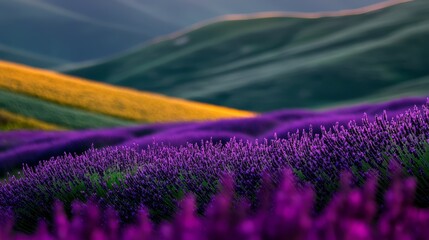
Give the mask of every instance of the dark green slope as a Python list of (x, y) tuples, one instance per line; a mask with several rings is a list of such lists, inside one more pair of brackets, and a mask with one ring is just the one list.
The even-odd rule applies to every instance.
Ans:
[(0, 59), (6, 59), (12, 62), (25, 63), (32, 66), (44, 68), (51, 68), (62, 65), (68, 63), (68, 61), (61, 59), (57, 59), (48, 57), (41, 55), (19, 50), (20, 49), (15, 49), (8, 47), (0, 45)]
[(167, 33), (180, 27), (180, 24), (173, 21), (165, 20), (162, 13), (152, 13), (148, 11), (144, 11), (135, 4), (133, 4), (134, 0), (90, 0), (75, 0), (71, 1), (65, 0), (34, 0), (69, 12), (100, 23), (130, 31), (144, 34), (149, 37), (152, 37)]
[[(55, 65), (59, 65), (64, 61), (74, 62), (103, 57), (122, 51), (130, 47), (150, 39), (158, 34), (167, 33), (176, 28), (156, 20), (140, 17), (140, 28), (123, 24), (108, 21), (96, 16), (88, 16), (78, 12), (74, 12), (66, 8), (38, 0), (0, 0), (0, 44), (6, 48), (15, 49), (27, 55), (40, 55), (46, 58), (60, 59)], [(31, 59), (19, 58), (0, 52), (0, 59), (19, 62), (35, 66), (44, 66), (43, 59), (39, 65)], [(134, 18), (139, 12), (135, 13), (129, 10), (127, 16), (124, 12), (121, 12), (123, 19)], [(103, 11), (119, 11), (113, 6), (102, 5), (98, 2)], [(59, 2), (74, 2), (72, 1), (56, 1)], [(155, 26), (149, 28), (151, 24)], [(92, 0), (88, 2), (96, 2)]]
[(154, 0), (0, 0), (0, 44), (8, 48), (18, 50), (26, 55), (39, 55), (49, 58), (59, 59), (57, 64), (46, 64), (43, 59), (39, 62), (34, 59), (14, 56), (9, 53), (0, 52), (0, 60), (14, 61), (32, 66), (52, 68), (61, 65), (63, 60), (76, 63), (82, 61), (91, 60), (113, 55), (159, 36), (167, 34), (184, 28), (192, 24), (226, 14), (258, 12), (263, 11), (301, 11), (312, 12), (345, 9), (360, 7), (380, 1), (381, 0), (316, 0), (295, 0), (291, 1), (263, 0)]
[(398, 89), (394, 94), (389, 89), (406, 84), (408, 94), (423, 95), (429, 92), (422, 90), (421, 85), (412, 83), (429, 77), (429, 1), (416, 1), (361, 15), (312, 19), (289, 18), (283, 17), (219, 22), (142, 48), (108, 61), (67, 71), (67, 73), (105, 82), (157, 92), (172, 96), (254, 111), (266, 111), (290, 107), (320, 107), (340, 104), (360, 99), (387, 99), (398, 95)]
[[(273, 0), (187, 0), (123, 0), (120, 2), (126, 5), (131, 5), (149, 15), (161, 18), (165, 21), (173, 23), (182, 27), (185, 27), (195, 23), (227, 14), (248, 13), (271, 11), (317, 12), (324, 11), (332, 11), (362, 7), (382, 1), (383, 0), (316, 0), (289, 0), (287, 1)], [(46, 1), (59, 1), (57, 0), (43, 0)], [(107, 2), (116, 0), (103, 0)], [(74, 0), (78, 2), (86, 0)]]
[(89, 111), (70, 107), (33, 97), (7, 91), (0, 88), (0, 110), (5, 110), (9, 112), (14, 113), (27, 118), (36, 119), (45, 123), (52, 124), (63, 128), (76, 129), (94, 128), (123, 126), (135, 124), (137, 122), (117, 118)]

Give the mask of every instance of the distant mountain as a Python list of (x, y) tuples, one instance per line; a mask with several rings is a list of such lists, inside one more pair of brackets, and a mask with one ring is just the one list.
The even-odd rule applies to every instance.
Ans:
[(179, 121), (210, 120), (224, 118), (251, 117), (253, 113), (231, 109), (166, 97), (159, 95), (96, 83), (51, 72), (0, 61), (0, 130), (27, 128), (38, 129), (78, 129), (121, 126), (142, 123), (173, 122)]
[(0, 55), (3, 59), (7, 59), (12, 62), (24, 62), (32, 66), (44, 68), (48, 68), (53, 66), (62, 65), (70, 62), (63, 59), (59, 59), (47, 57), (39, 54), (36, 54), (29, 52), (0, 45)]
[(262, 112), (285, 108), (316, 108), (361, 101), (384, 100), (402, 96), (425, 95), (429, 93), (429, 3), (425, 1), (414, 1), (362, 14), (317, 18), (313, 15), (300, 15), (304, 17), (265, 16), (235, 16), (228, 18), (233, 20), (217, 22), (174, 35), (104, 62), (91, 64), (66, 71), (67, 73), (100, 81), (164, 94), (177, 97), (236, 108)]
[(105, 57), (120, 52), (156, 37), (178, 30), (198, 22), (226, 14), (266, 11), (318, 11), (343, 9), (363, 6), (380, 0), (299, 0), (289, 1), (267, 0), (201, 0), (195, 1), (189, 0), (69, 0), (0, 0), (0, 45), (17, 50), (26, 55), (40, 55), (46, 58), (58, 59), (60, 61), (47, 64), (42, 58), (39, 63), (32, 58), (17, 57), (0, 51), (0, 59), (18, 62), (35, 66), (51, 68), (58, 66), (65, 62), (74, 62)]
[[(329, 11), (333, 11), (346, 9), (357, 8), (383, 1), (384, 0), (316, 0), (261, 0), (197, 0), (159, 0), (155, 1), (149, 0), (123, 0), (122, 3), (126, 5), (132, 6), (151, 16), (161, 18), (166, 22), (175, 23), (181, 27), (185, 27), (195, 23), (227, 14), (246, 13), (252, 13), (268, 11), (312, 12)], [(52, 2), (59, 2), (56, 0), (48, 0)], [(78, 0), (82, 2), (86, 0)]]
[[(0, 28), (2, 32), (0, 36), (0, 45), (26, 52), (30, 55), (41, 55), (47, 58), (61, 59), (65, 61), (79, 61), (106, 56), (118, 52), (147, 40), (157, 35), (172, 31), (176, 28), (157, 19), (152, 19), (143, 15), (137, 10), (127, 10), (114, 6), (109, 6), (106, 1), (98, 1), (105, 12), (116, 12), (122, 14), (124, 21), (138, 17), (136, 21), (140, 21), (140, 28), (108, 21), (94, 14), (88, 17), (82, 13), (60, 6), (60, 2), (77, 2), (75, 1), (56, 1), (58, 4), (51, 4), (47, 1), (41, 0), (0, 0)], [(0, 59), (9, 60), (19, 60), (19, 62), (35, 65), (32, 61), (11, 58), (1, 53)], [(89, 6), (97, 1), (90, 1), (85, 1), (85, 6)], [(46, 67), (52, 67), (63, 63), (59, 61)], [(117, 5), (122, 6), (119, 2)]]

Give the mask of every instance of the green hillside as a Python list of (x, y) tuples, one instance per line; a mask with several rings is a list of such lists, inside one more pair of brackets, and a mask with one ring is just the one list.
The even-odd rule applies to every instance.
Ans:
[(23, 116), (33, 119), (36, 119), (46, 123), (53, 123), (59, 126), (75, 129), (80, 129), (100, 127), (109, 127), (130, 125), (136, 123), (133, 121), (129, 121), (108, 116), (101, 114), (57, 104), (51, 101), (42, 100), (37, 98), (31, 97), (23, 94), (19, 94), (0, 89), (0, 108), (9, 112), (18, 113)]
[(363, 14), (337, 17), (308, 18), (276, 17), (266, 17), (218, 22), (170, 37), (156, 43), (131, 51), (126, 54), (103, 62), (66, 70), (67, 73), (100, 81), (164, 94), (182, 98), (253, 111), (267, 111), (283, 108), (300, 107), (313, 108), (331, 106), (364, 99), (372, 100), (392, 98), (401, 94), (401, 86), (406, 85), (408, 95), (424, 95), (429, 93), (418, 83), (429, 76), (429, 3), (425, 1), (414, 1)]
[[(267, 0), (197, 0), (159, 0), (153, 1), (141, 0), (0, 0), (0, 26), (2, 33), (0, 37), (0, 44), (10, 49), (15, 49), (26, 55), (39, 55), (49, 58), (77, 62), (96, 59), (113, 55), (152, 39), (184, 28), (190, 25), (226, 14), (258, 12), (263, 11), (304, 11), (308, 12), (327, 11), (360, 7), (377, 2), (382, 0), (363, 0), (355, 1), (333, 0), (297, 0), (289, 1)], [(11, 55), (0, 50), (0, 60), (12, 61), (37, 67), (53, 68), (61, 65), (61, 61), (53, 64), (46, 64), (42, 58), (40, 63), (33, 58), (24, 58)]]
[[(0, 51), (0, 60), (14, 61), (40, 67), (54, 67), (68, 61), (74, 62), (103, 57), (122, 51), (142, 42), (150, 39), (158, 34), (167, 33), (175, 29), (166, 24), (143, 16), (137, 19), (140, 24), (140, 28), (126, 26), (92, 16), (87, 16), (56, 5), (39, 0), (0, 0), (0, 28), (2, 32), (0, 36), (0, 45), (8, 49), (15, 49), (23, 54), (19, 55), (40, 55), (46, 57), (60, 60), (48, 65), (44, 64), (42, 59), (40, 64), (34, 59), (18, 58)], [(123, 19), (134, 18), (141, 12), (129, 10), (127, 15), (123, 13)], [(109, 11), (109, 6), (105, 4), (99, 6), (104, 11)], [(59, 2), (74, 2), (72, 1), (55, 1)], [(151, 24), (156, 26), (148, 28)], [(112, 5), (110, 10), (115, 9)]]
[(7, 59), (12, 62), (25, 63), (32, 66), (44, 68), (51, 68), (60, 65), (66, 64), (69, 62), (63, 59), (52, 58), (38, 54), (35, 54), (27, 51), (23, 51), (18, 49), (14, 49), (9, 47), (0, 45), (0, 53), (1, 59)]
[(254, 113), (162, 96), (162, 95), (128, 89), (90, 81), (49, 71), (6, 62), (0, 61), (0, 130), (4, 130), (24, 128), (39, 129), (79, 129), (112, 127), (146, 123), (213, 120), (225, 118), (231, 118), (250, 117), (255, 115)]

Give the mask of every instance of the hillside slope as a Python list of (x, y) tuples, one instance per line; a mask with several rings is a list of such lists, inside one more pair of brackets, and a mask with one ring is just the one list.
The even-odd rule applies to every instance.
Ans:
[[(0, 27), (4, 33), (0, 35), (0, 44), (6, 47), (18, 50), (22, 52), (26, 52), (30, 55), (41, 55), (47, 58), (53, 58), (73, 62), (106, 56), (115, 52), (119, 52), (142, 42), (150, 39), (157, 34), (167, 33), (175, 29), (157, 20), (150, 20), (144, 17), (140, 17), (141, 28), (138, 29), (108, 22), (96, 18), (92, 18), (43, 1), (33, 0), (0, 0)], [(26, 59), (15, 59), (0, 52), (0, 59), (13, 61), (17, 60), (22, 63), (31, 64), (38, 67), (33, 61), (26, 61)], [(133, 17), (139, 13), (134, 14), (130, 11), (128, 15), (123, 14), (124, 18), (128, 16)], [(43, 67), (54, 67), (61, 64), (60, 60), (59, 62)], [(146, 25), (155, 24), (151, 29)], [(163, 31), (155, 31), (156, 27)], [(56, 1), (59, 2), (70, 2), (68, 1)]]
[[(75, 0), (71, 1), (63, 0), (0, 0), (0, 27), (2, 31), (0, 38), (0, 44), (32, 55), (37, 54), (47, 57), (76, 62), (108, 56), (117, 53), (153, 38), (179, 30), (201, 21), (227, 14), (267, 11), (318, 11), (333, 10), (360, 7), (380, 0), (345, 1), (339, 0), (318, 0), (316, 4), (311, 0), (278, 1), (270, 0), (237, 0), (233, 1), (225, 0), (201, 0), (197, 1), (183, 0), (120, 0)], [(9, 55), (0, 52), (0, 59), (17, 62), (38, 67), (42, 65), (24, 58), (14, 58)], [(59, 66), (59, 63), (50, 65), (43, 65), (43, 67), (52, 68)]]
[(252, 113), (231, 109), (166, 97), (159, 95), (106, 85), (51, 72), (0, 61), (0, 109), (13, 114), (66, 128), (73, 128), (77, 129), (84, 128), (120, 126), (139, 123), (166, 122), (216, 119), (252, 116)]
[(12, 48), (7, 46), (0, 45), (0, 55), (1, 59), (7, 59), (8, 61), (20, 63), (25, 63), (35, 67), (48, 68), (69, 63), (69, 61), (62, 59), (53, 58), (47, 57), (43, 55), (32, 53), (28, 51), (17, 49)]
[[(69, 69), (64, 72), (100, 81), (164, 94), (182, 98), (253, 111), (267, 111), (284, 108), (316, 108), (347, 103), (359, 100), (368, 101), (394, 98), (402, 93), (397, 89), (405, 83), (408, 87), (406, 95), (423, 95), (428, 92), (412, 82), (420, 82), (429, 76), (429, 5), (427, 1), (422, 0), (397, 5), (361, 14), (329, 17), (318, 17), (312, 14), (301, 17), (287, 17), (281, 15), (232, 16), (223, 21), (217, 22), (174, 35), (107, 61)], [(390, 90), (396, 88), (395, 94)]]
[[(125, 5), (131, 6), (139, 10), (143, 13), (162, 20), (169, 23), (174, 23), (182, 28), (202, 21), (228, 14), (247, 13), (252, 13), (270, 11), (316, 12), (327, 11), (334, 11), (361, 7), (383, 1), (381, 0), (365, 0), (355, 1), (333, 0), (320, 0), (316, 1), (310, 0), (297, 0), (289, 1), (267, 0), (201, 0), (197, 1), (191, 0), (159, 0), (155, 1), (145, 0), (124, 0), (120, 2)], [(82, 8), (86, 8), (85, 12), (93, 14), (92, 8), (84, 7), (88, 1), (82, 0), (75, 0), (73, 4), (75, 11), (82, 12)], [(57, 4), (61, 1), (51, 0), (41, 0), (48, 2)], [(103, 2), (110, 4), (115, 1), (104, 0)], [(71, 2), (66, 4), (70, 6)]]

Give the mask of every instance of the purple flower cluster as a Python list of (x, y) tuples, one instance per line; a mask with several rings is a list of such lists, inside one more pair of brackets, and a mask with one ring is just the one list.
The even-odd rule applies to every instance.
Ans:
[(113, 209), (100, 207), (91, 201), (86, 204), (76, 202), (72, 204), (72, 219), (69, 219), (60, 202), (55, 203), (53, 223), (49, 232), (46, 224), (41, 224), (35, 233), (28, 235), (12, 232), (12, 223), (0, 225), (0, 239), (10, 240), (53, 239), (69, 240), (88, 239), (108, 240), (125, 239), (129, 240), (146, 239), (186, 240), (213, 239), (255, 239), (330, 240), (334, 239), (359, 240), (387, 240), (426, 239), (429, 234), (429, 209), (420, 209), (413, 206), (413, 200), (417, 185), (415, 179), (402, 177), (396, 173), (389, 188), (384, 195), (383, 208), (378, 208), (377, 197), (377, 174), (370, 174), (361, 188), (353, 188), (350, 184), (351, 175), (346, 173), (341, 179), (340, 189), (330, 201), (326, 208), (318, 214), (314, 214), (314, 191), (310, 185), (298, 185), (291, 170), (286, 170), (277, 190), (273, 190), (270, 178), (266, 177), (258, 194), (261, 198), (256, 210), (251, 210), (248, 201), (234, 199), (234, 185), (231, 177), (224, 177), (222, 181), (223, 188), (210, 202), (203, 217), (198, 215), (195, 199), (192, 195), (187, 195), (179, 204), (180, 209), (171, 220), (156, 224), (150, 221), (144, 208), (140, 208), (133, 223), (124, 225), (120, 224), (117, 214)]
[[(356, 175), (358, 180), (365, 179), (369, 169), (379, 169), (383, 187), (388, 178), (386, 172), (388, 160), (393, 157), (399, 159), (405, 170), (420, 180), (419, 185), (424, 188), (428, 186), (426, 180), (429, 172), (427, 152), (429, 133), (429, 106), (424, 106), (420, 109), (416, 107), (389, 120), (385, 114), (370, 121), (364, 116), (361, 125), (352, 120), (347, 127), (336, 125), (328, 130), (322, 127), (320, 134), (314, 134), (312, 130), (287, 134), (286, 138), (252, 142), (233, 139), (225, 144), (214, 144), (210, 141), (178, 147), (156, 144), (142, 150), (137, 147), (127, 146), (92, 149), (79, 156), (66, 155), (43, 162), (34, 168), (24, 167), (23, 172), (0, 183), (0, 206), (15, 213), (18, 229), (30, 229), (40, 217), (50, 216), (52, 204), (57, 198), (68, 205), (75, 200), (85, 201), (92, 198), (101, 206), (109, 206), (118, 211), (121, 221), (126, 222), (133, 218), (142, 205), (146, 206), (153, 220), (158, 221), (170, 216), (175, 212), (178, 199), (191, 192), (196, 195), (198, 211), (203, 211), (216, 191), (216, 187), (221, 176), (226, 173), (232, 174), (236, 182), (236, 196), (248, 198), (252, 206), (257, 205), (256, 193), (261, 183), (262, 176), (266, 171), (277, 183), (280, 169), (291, 168), (300, 179), (313, 184), (319, 197), (317, 203), (324, 203), (334, 191), (341, 171), (349, 170)], [(428, 204), (427, 194), (421, 194), (417, 191), (419, 204)]]
[(304, 129), (308, 130), (310, 125), (315, 126), (314, 133), (320, 133), (319, 125), (323, 125), (328, 128), (338, 123), (345, 125), (351, 120), (360, 120), (365, 111), (368, 115), (370, 121), (375, 114), (382, 114), (383, 110), (387, 110), (389, 117), (402, 113), (411, 107), (424, 104), (426, 98), (408, 98), (377, 104), (368, 104), (326, 111), (290, 110), (285, 110), (261, 115), (253, 118), (215, 121), (211, 122), (156, 124), (136, 126), (123, 128), (95, 130), (46, 132), (34, 131), (0, 132), (0, 176), (8, 171), (20, 168), (22, 164), (36, 165), (39, 161), (46, 160), (52, 157), (61, 155), (65, 152), (76, 153), (80, 154), (89, 149), (93, 144), (95, 148), (110, 146), (131, 145), (137, 142), (143, 149), (155, 141), (178, 146), (188, 143), (197, 143), (211, 139), (215, 142), (227, 142), (234, 137), (241, 140), (272, 139), (275, 133), (281, 138), (286, 138), (289, 132), (294, 132), (298, 129)]

